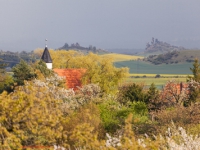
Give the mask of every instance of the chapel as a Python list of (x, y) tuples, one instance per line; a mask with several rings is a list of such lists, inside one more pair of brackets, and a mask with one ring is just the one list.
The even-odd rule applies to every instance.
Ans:
[(66, 83), (66, 87), (69, 88), (76, 90), (77, 90), (79, 86), (80, 87), (82, 86), (81, 82), (81, 78), (86, 71), (87, 70), (81, 69), (76, 69), (72, 68), (68, 69), (68, 68), (65, 69), (53, 68), (53, 63), (50, 53), (48, 49), (47, 44), (46, 45), (44, 51), (42, 55), (41, 60), (43, 60), (46, 64), (47, 68), (52, 70), (57, 74), (59, 75), (57, 76), (61, 76), (65, 78)]

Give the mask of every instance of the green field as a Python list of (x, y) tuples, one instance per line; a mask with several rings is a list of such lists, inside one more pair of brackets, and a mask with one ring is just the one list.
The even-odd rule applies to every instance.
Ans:
[(192, 67), (192, 63), (187, 63), (169, 64), (155, 65), (147, 62), (135, 60), (131, 60), (133, 61), (127, 61), (115, 62), (114, 65), (119, 68), (122, 67), (128, 67), (129, 69), (129, 73), (132, 74), (164, 74), (183, 75), (187, 75), (191, 74), (190, 68)]

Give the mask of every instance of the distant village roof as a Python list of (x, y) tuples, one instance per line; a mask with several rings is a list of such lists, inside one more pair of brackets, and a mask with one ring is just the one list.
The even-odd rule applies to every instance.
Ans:
[(84, 74), (86, 71), (86, 69), (54, 69), (52, 70), (60, 76), (65, 77), (66, 82), (66, 86), (69, 88), (73, 88), (75, 90), (79, 89), (76, 87), (80, 87), (82, 86), (81, 79)]
[(43, 54), (41, 58), (45, 63), (52, 63), (52, 58), (51, 57), (48, 49), (47, 46), (46, 46), (44, 50)]

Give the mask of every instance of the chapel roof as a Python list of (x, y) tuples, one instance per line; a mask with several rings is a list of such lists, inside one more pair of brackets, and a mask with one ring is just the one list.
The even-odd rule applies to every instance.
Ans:
[(74, 88), (72, 89), (77, 90), (79, 86), (80, 87), (82, 86), (81, 79), (83, 75), (86, 71), (86, 69), (54, 69), (54, 72), (58, 74), (60, 76), (65, 77), (66, 82), (66, 86), (69, 88)]
[(42, 55), (41, 59), (46, 63), (52, 63), (52, 58), (51, 57), (48, 49), (47, 46), (46, 46)]

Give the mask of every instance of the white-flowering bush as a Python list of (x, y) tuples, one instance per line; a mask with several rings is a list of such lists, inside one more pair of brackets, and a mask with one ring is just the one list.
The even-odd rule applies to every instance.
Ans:
[(67, 150), (67, 149), (58, 145), (54, 145), (54, 150)]
[(75, 91), (73, 96), (71, 97), (67, 97), (63, 98), (63, 102), (62, 107), (63, 111), (65, 111), (65, 113), (68, 113), (69, 110), (73, 110), (78, 108), (88, 102), (92, 100), (96, 100), (97, 101), (100, 91), (101, 91), (99, 86), (95, 84), (87, 84), (89, 85), (85, 85), (82, 87), (78, 87), (79, 90)]
[(169, 148), (169, 149), (176, 150), (199, 150), (200, 148), (200, 137), (196, 136), (188, 135), (185, 130), (181, 127), (176, 128), (173, 124), (172, 128), (168, 128), (167, 132), (167, 136), (166, 138)]
[(96, 84), (87, 84), (89, 85), (85, 85), (82, 87), (78, 87), (79, 91), (80, 94), (81, 92), (81, 94), (89, 96), (93, 98), (94, 97), (98, 96), (99, 95), (101, 91), (100, 87)]
[(144, 148), (150, 148), (155, 147), (158, 149), (162, 149), (179, 150), (199, 150), (200, 148), (200, 137), (196, 136), (188, 135), (185, 130), (181, 127), (179, 127), (177, 128), (172, 122), (172, 126), (166, 131), (166, 135), (165, 136), (161, 135), (157, 137), (158, 136), (154, 136), (154, 139), (156, 140), (152, 140), (148, 137), (147, 137), (144, 139), (138, 139), (138, 144)]
[(200, 88), (200, 83), (196, 81), (191, 79), (188, 83), (189, 87), (191, 87), (196, 88), (194, 89)]
[(80, 90), (75, 91), (72, 89), (66, 89), (58, 86), (59, 82), (60, 82), (64, 79), (63, 78), (56, 75), (48, 78), (47, 77), (45, 81), (43, 81), (35, 79), (30, 82), (25, 82), (25, 85), (20, 87), (24, 91), (28, 94), (29, 93), (32, 91), (27, 87), (32, 86), (37, 92), (36, 96), (41, 98), (46, 96), (47, 95), (53, 97), (54, 99), (63, 100), (63, 102), (61, 106), (61, 108), (67, 115), (70, 110), (78, 109), (76, 108), (78, 108), (89, 101), (98, 97), (100, 93), (101, 90), (99, 86), (95, 84), (88, 84), (78, 88)]
[[(74, 90), (72, 89), (67, 89), (59, 87), (58, 88), (58, 83), (63, 80), (63, 78), (56, 75), (46, 79), (46, 82), (40, 80), (34, 79), (33, 82), (34, 85), (32, 86), (41, 87), (45, 87), (46, 91), (43, 91), (43, 92), (52, 94), (53, 95), (55, 99), (63, 99), (65, 98), (72, 99), (72, 98), (75, 94)], [(28, 82), (25, 84), (29, 84)]]
[(115, 137), (110, 136), (107, 132), (106, 134), (107, 139), (106, 142), (106, 147), (117, 147), (121, 146), (121, 136)]

